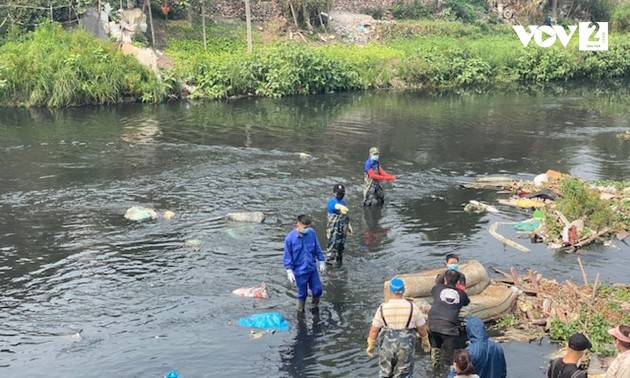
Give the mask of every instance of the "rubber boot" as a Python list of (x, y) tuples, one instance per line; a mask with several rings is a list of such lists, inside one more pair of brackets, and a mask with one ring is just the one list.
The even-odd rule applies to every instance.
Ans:
[(305, 308), (305, 301), (301, 300), (298, 300), (296, 306), (297, 312), (302, 313), (304, 312)]
[(441, 363), (441, 352), (440, 348), (432, 348), (430, 353), (432, 365), (435, 369), (436, 368), (440, 367)]
[(313, 297), (312, 300), (312, 306), (314, 307), (318, 307), (318, 306), (320, 302), (320, 297)]

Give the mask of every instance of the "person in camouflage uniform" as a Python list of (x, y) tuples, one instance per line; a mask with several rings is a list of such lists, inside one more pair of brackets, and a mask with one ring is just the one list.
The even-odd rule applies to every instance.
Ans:
[(333, 188), (333, 196), (329, 201), (327, 206), (328, 210), (327, 226), (326, 233), (328, 241), (327, 248), (327, 260), (330, 265), (335, 261), (339, 264), (342, 264), (343, 254), (347, 233), (352, 231), (350, 224), (350, 219), (348, 215), (348, 207), (343, 199), (345, 195), (345, 187), (341, 184), (336, 184)]
[(428, 333), (425, 320), (420, 310), (413, 302), (403, 299), (404, 283), (401, 278), (395, 278), (390, 281), (390, 288), (391, 296), (390, 300), (380, 305), (374, 316), (367, 340), (368, 346), (366, 350), (368, 357), (372, 358), (379, 333), (382, 334), (379, 350), (379, 361), (380, 377), (400, 378), (413, 377), (414, 355), (417, 337), (422, 340), (422, 348), (425, 353), (429, 352), (431, 348), (428, 337)]
[(369, 156), (364, 165), (364, 184), (363, 189), (364, 199), (363, 206), (370, 207), (375, 200), (377, 205), (382, 206), (384, 203), (384, 191), (380, 181), (395, 181), (396, 177), (389, 174), (379, 165), (379, 151), (377, 147), (372, 147), (369, 151)]

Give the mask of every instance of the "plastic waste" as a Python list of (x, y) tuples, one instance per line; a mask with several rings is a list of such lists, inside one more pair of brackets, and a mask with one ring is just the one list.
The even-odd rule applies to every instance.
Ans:
[(535, 230), (540, 226), (542, 222), (539, 220), (526, 220), (528, 221), (524, 221), (516, 223), (513, 226), (516, 231), (531, 232)]
[(240, 326), (256, 328), (265, 329), (283, 330), (287, 330), (290, 328), (290, 324), (286, 321), (280, 313), (262, 313), (258, 314), (255, 314), (248, 317), (239, 319), (238, 323)]
[(143, 221), (156, 219), (158, 215), (153, 209), (137, 206), (129, 208), (124, 216), (127, 219), (134, 221)]
[(544, 174), (540, 174), (536, 176), (533, 180), (534, 185), (538, 187), (539, 187), (544, 183), (548, 182), (549, 181), (549, 177), (546, 173)]
[(238, 296), (242, 297), (265, 298), (269, 298), (268, 286), (264, 282), (258, 287), (245, 287), (236, 289), (231, 292)]
[(517, 294), (518, 295), (520, 295), (524, 293), (523, 290), (515, 286), (510, 286), (510, 290), (511, 290)]
[(536, 209), (533, 213), (533, 218), (538, 219), (544, 219), (545, 217), (545, 216), (544, 212), (539, 209)]
[(180, 376), (176, 370), (172, 370), (166, 374), (164, 378), (180, 378)]

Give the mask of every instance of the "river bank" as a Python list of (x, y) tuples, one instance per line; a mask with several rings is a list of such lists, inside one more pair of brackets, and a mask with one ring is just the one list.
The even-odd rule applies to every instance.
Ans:
[[(79, 31), (62, 31), (58, 26), (44, 25), (31, 34), (0, 46), (0, 105), (60, 107), (87, 104), (106, 104), (126, 101), (159, 102), (174, 98), (215, 99), (248, 96), (276, 97), (368, 89), (423, 89), (427, 90), (464, 89), (484, 90), (518, 84), (529, 84), (626, 77), (630, 69), (630, 34), (611, 34), (607, 51), (578, 51), (576, 37), (564, 48), (558, 43), (550, 48), (523, 47), (511, 26), (485, 23), (468, 24), (443, 21), (408, 21), (384, 25), (374, 33), (378, 38), (363, 46), (342, 42), (332, 34), (312, 33), (295, 34), (275, 20), (259, 26), (255, 29), (253, 54), (247, 52), (244, 22), (212, 23), (208, 26), (206, 50), (201, 39), (201, 25), (182, 21), (163, 21), (159, 28), (166, 54), (173, 62), (157, 76), (118, 52), (114, 44), (98, 41)], [(25, 65), (25, 59), (38, 63)]]

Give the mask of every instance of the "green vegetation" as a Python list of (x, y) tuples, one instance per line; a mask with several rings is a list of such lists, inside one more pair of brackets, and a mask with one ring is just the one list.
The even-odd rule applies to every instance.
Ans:
[[(295, 42), (256, 44), (254, 55), (248, 55), (245, 51), (244, 39), (236, 40), (210, 36), (208, 51), (203, 51), (201, 43), (181, 33), (169, 43), (167, 53), (176, 58), (178, 74), (198, 90), (193, 96), (216, 98), (243, 95), (281, 96), (358, 89), (402, 87), (437, 89), (488, 86), (504, 83), (565, 81), (570, 79), (623, 77), (630, 69), (630, 36), (618, 36), (610, 41), (610, 51), (589, 52), (577, 50), (577, 40), (566, 48), (560, 47), (545, 49), (534, 46), (524, 48), (510, 26), (442, 21), (403, 21), (395, 24), (385, 25), (377, 33), (382, 36), (379, 43), (373, 42), (364, 47), (350, 46), (340, 43), (322, 45), (314, 40), (307, 44)], [(210, 35), (220, 34), (221, 26), (213, 25), (210, 29)], [(418, 7), (417, 3), (405, 3), (407, 7)], [(325, 71), (333, 69), (334, 73)]]
[[(629, 183), (625, 182), (604, 181), (605, 185), (594, 185), (574, 177), (567, 177), (560, 180), (560, 190), (562, 197), (556, 201), (556, 209), (570, 221), (580, 219), (584, 220), (584, 229), (580, 238), (585, 234), (600, 231), (607, 228), (611, 231), (626, 229), (630, 223), (630, 208), (627, 201), (621, 199), (601, 200), (599, 191), (590, 186), (611, 186), (620, 191), (628, 187)], [(545, 215), (545, 222), (548, 239), (553, 240), (560, 237), (564, 225), (555, 212), (547, 211)]]
[(162, 101), (166, 96), (169, 85), (161, 82), (133, 58), (123, 56), (112, 44), (100, 42), (87, 33), (79, 30), (66, 33), (58, 24), (45, 23), (19, 41), (6, 43), (0, 47), (0, 104), (5, 105), (58, 107), (71, 105), (116, 103), (128, 98), (151, 102)]
[(512, 313), (505, 315), (499, 319), (498, 319), (496, 323), (496, 327), (500, 330), (501, 330), (505, 331), (513, 328), (517, 325), (518, 321), (517, 316)]
[[(516, 84), (525, 85), (583, 79), (624, 78), (630, 70), (630, 35), (614, 34), (609, 38), (609, 51), (579, 51), (575, 37), (567, 47), (538, 48), (534, 43), (524, 48), (510, 26), (466, 18), (485, 7), (485, 2), (461, 3), (451, 0), (446, 8), (459, 19), (469, 22), (419, 20), (380, 25), (375, 32), (377, 39), (365, 46), (350, 45), (336, 40), (323, 43), (315, 33), (287, 41), (287, 36), (277, 32), (283, 28), (271, 21), (260, 31), (254, 30), (254, 54), (247, 54), (244, 23), (221, 25), (209, 21), (205, 50), (199, 22), (190, 25), (184, 21), (163, 21), (161, 35), (166, 52), (175, 62), (172, 72), (162, 72), (163, 82), (135, 63), (133, 58), (121, 56), (114, 48), (77, 31), (67, 32), (47, 24), (23, 37), (15, 38), (0, 47), (0, 105), (64, 106), (82, 104), (119, 102), (127, 98), (145, 101), (159, 101), (179, 94), (181, 84), (186, 84), (192, 98), (226, 98), (236, 96), (282, 96), (380, 88), (407, 88), (475, 90)], [(424, 11), (420, 2), (401, 2), (395, 6), (403, 17), (421, 18)], [(326, 3), (314, 1), (307, 4), (323, 7)], [(37, 62), (29, 66), (26, 61)]]
[(630, 321), (630, 316), (621, 304), (626, 304), (630, 298), (630, 289), (627, 287), (617, 287), (603, 286), (598, 289), (597, 301), (593, 301), (593, 305), (585, 305), (580, 310), (578, 318), (564, 322), (555, 317), (550, 324), (550, 335), (553, 339), (566, 342), (571, 335), (576, 332), (582, 332), (587, 329), (589, 338), (593, 344), (593, 352), (603, 354), (612, 354), (616, 353), (616, 349), (611, 349), (612, 340), (606, 331), (612, 327), (621, 324), (628, 324)]

